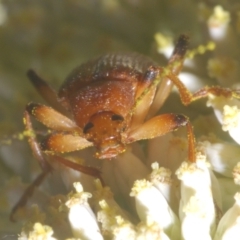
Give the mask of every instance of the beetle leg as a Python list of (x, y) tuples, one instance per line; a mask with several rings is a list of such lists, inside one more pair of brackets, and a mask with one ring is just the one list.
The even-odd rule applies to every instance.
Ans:
[(49, 151), (54, 153), (55, 152), (62, 153), (76, 151), (92, 146), (94, 144), (88, 141), (84, 138), (83, 137), (68, 133), (55, 133), (50, 135), (42, 142), (41, 146), (42, 150), (46, 153)]
[(80, 134), (82, 131), (71, 119), (65, 116), (52, 108), (45, 105), (33, 103), (29, 103), (26, 108), (27, 112), (33, 116), (39, 121), (46, 126), (51, 129), (61, 131), (76, 131)]
[(30, 115), (26, 110), (24, 113), (24, 122), (26, 130), (28, 134), (28, 141), (31, 148), (33, 152), (34, 157), (36, 158), (39, 163), (42, 170), (46, 172), (48, 172), (51, 170), (51, 166), (48, 163), (44, 157), (35, 135), (32, 125), (31, 118), (30, 120)]
[[(170, 71), (175, 75), (177, 75), (181, 72), (184, 60), (184, 57), (187, 51), (189, 43), (189, 37), (186, 35), (180, 35), (178, 39), (173, 52), (168, 62), (168, 66)], [(174, 84), (169, 78), (164, 77), (164, 78), (157, 80), (160, 81), (159, 85), (155, 94), (154, 100), (149, 110), (148, 117), (148, 119), (154, 116), (164, 103), (171, 91)]]
[(41, 144), (41, 149), (46, 154), (50, 153), (49, 158), (51, 160), (57, 161), (66, 166), (73, 169), (78, 171), (89, 175), (100, 179), (102, 183), (103, 184), (104, 184), (101, 176), (101, 172), (97, 169), (93, 167), (90, 167), (82, 165), (78, 163), (75, 163), (67, 159), (57, 155), (52, 155), (51, 153), (62, 153), (74, 151), (77, 151), (88, 147), (93, 146), (93, 144), (82, 137), (68, 133), (55, 133), (50, 135), (49, 135), (47, 139), (44, 140)]
[(26, 110), (24, 113), (24, 122), (26, 130), (28, 134), (28, 138), (29, 144), (33, 152), (33, 154), (38, 161), (43, 172), (38, 176), (35, 180), (25, 191), (20, 199), (13, 208), (10, 215), (10, 220), (14, 222), (14, 215), (17, 210), (21, 207), (25, 205), (29, 197), (31, 197), (34, 191), (35, 187), (39, 186), (43, 181), (45, 177), (52, 169), (52, 168), (48, 163), (44, 157), (36, 138), (32, 126), (29, 113)]
[(80, 172), (94, 177), (99, 179), (101, 181), (102, 185), (105, 185), (103, 180), (101, 176), (101, 171), (98, 169), (94, 167), (86, 166), (82, 165), (78, 163), (73, 162), (67, 159), (57, 155), (52, 155), (51, 157), (50, 155), (50, 160), (53, 160), (58, 162), (70, 168)]
[[(24, 122), (26, 130), (28, 137), (29, 144), (33, 152), (34, 157), (37, 159), (43, 172), (37, 177), (34, 181), (25, 191), (20, 199), (13, 208), (10, 215), (10, 220), (14, 222), (14, 215), (19, 208), (26, 205), (27, 201), (32, 195), (36, 186), (37, 188), (43, 181), (48, 173), (53, 170), (45, 158), (41, 148), (38, 143), (33, 129), (32, 124), (30, 117), (30, 113), (47, 126), (52, 128), (72, 130), (73, 128), (71, 120), (65, 117), (51, 108), (47, 107), (43, 105), (29, 104), (24, 114)], [(91, 143), (81, 137), (63, 133), (59, 134), (52, 135), (48, 138), (48, 142), (45, 143), (45, 147), (49, 147), (49, 143), (53, 150), (64, 151), (69, 151), (71, 147), (77, 150), (79, 150), (75, 148), (83, 148), (93, 144)], [(104, 184), (98, 169), (91, 167), (84, 166), (70, 161), (59, 156), (49, 156), (49, 158), (57, 161), (68, 167), (72, 168), (76, 170), (98, 178), (101, 180), (102, 184)], [(52, 120), (49, 124), (48, 117), (50, 120), (49, 114), (57, 121), (56, 125), (52, 126)], [(32, 110), (36, 107), (36, 111)], [(64, 147), (60, 147), (61, 143)], [(76, 143), (79, 141), (81, 143)]]
[(134, 129), (128, 133), (127, 142), (129, 143), (144, 139), (151, 139), (156, 137), (161, 136), (172, 131), (176, 130), (180, 127), (185, 126), (187, 127), (188, 145), (188, 155), (189, 161), (194, 162), (195, 160), (195, 138), (193, 133), (193, 129), (191, 124), (186, 116), (178, 114), (164, 114), (152, 118), (146, 122)]
[(54, 89), (53, 89), (40, 77), (36, 74), (34, 70), (30, 69), (29, 69), (27, 73), (27, 75), (31, 82), (38, 92), (46, 101), (46, 102), (54, 108), (61, 112), (66, 113), (66, 111), (64, 107), (62, 106), (58, 100), (57, 94)]
[(101, 176), (101, 172), (96, 168), (82, 165), (78, 163), (75, 163), (67, 159), (57, 155), (52, 155), (52, 153), (63, 153), (67, 152), (76, 151), (92, 146), (94, 144), (88, 141), (84, 138), (67, 133), (68, 134), (62, 133), (55, 133), (50, 135), (49, 134), (48, 138), (41, 143), (41, 149), (45, 154), (51, 153), (48, 155), (48, 159), (51, 160), (57, 161), (66, 166), (80, 172), (87, 174), (96, 178), (99, 178), (101, 181), (103, 185), (104, 183)]
[(22, 207), (25, 206), (28, 200), (33, 194), (35, 187), (37, 187), (42, 183), (49, 171), (43, 171), (27, 188), (24, 192), (20, 199), (18, 201), (12, 209), (9, 217), (10, 221), (15, 222), (14, 216), (17, 210)]
[(154, 97), (155, 89), (153, 88), (151, 89), (150, 89), (148, 93), (140, 100), (143, 104), (139, 104), (137, 105), (135, 111), (134, 109), (134, 114), (132, 116), (131, 123), (131, 127), (132, 129), (140, 125), (144, 122), (145, 119), (147, 114), (148, 114), (149, 108), (151, 105)]
[(170, 74), (169, 73), (168, 77), (174, 84), (178, 89), (182, 103), (185, 105), (189, 105), (192, 102), (197, 100), (208, 96), (208, 94), (212, 94), (216, 96), (231, 97), (237, 98), (240, 99), (240, 90), (232, 90), (227, 88), (223, 88), (218, 86), (207, 87), (207, 86), (203, 88), (192, 94), (181, 81), (176, 75)]

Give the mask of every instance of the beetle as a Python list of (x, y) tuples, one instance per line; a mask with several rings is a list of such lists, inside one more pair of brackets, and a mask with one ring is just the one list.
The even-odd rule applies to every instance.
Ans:
[[(217, 87), (204, 87), (192, 95), (177, 76), (181, 70), (186, 52), (188, 47), (189, 39), (187, 35), (181, 35), (178, 39), (172, 55), (169, 60), (167, 67), (163, 68), (149, 58), (136, 53), (116, 53), (104, 55), (81, 65), (72, 71), (60, 88), (58, 94), (41, 78), (32, 70), (28, 71), (27, 75), (34, 86), (40, 94), (52, 107), (41, 104), (29, 103), (24, 113), (24, 121), (26, 130), (30, 133), (28, 137), (31, 148), (43, 171), (27, 189), (21, 198), (12, 210), (10, 217), (13, 221), (13, 216), (17, 209), (24, 205), (36, 186), (40, 184), (52, 168), (46, 159), (46, 155), (66, 166), (101, 179), (101, 172), (95, 168), (81, 165), (73, 162), (61, 156), (62, 153), (77, 151), (89, 147), (96, 147), (95, 157), (101, 159), (113, 159), (118, 155), (125, 151), (127, 145), (139, 140), (154, 138), (175, 130), (183, 126), (187, 126), (188, 150), (188, 158), (190, 162), (195, 162), (195, 140), (192, 127), (188, 118), (181, 114), (169, 114), (155, 115), (169, 94), (173, 84), (177, 87), (183, 104), (187, 105), (196, 100), (205, 97), (210, 93), (227, 97), (237, 95), (233, 90)], [(34, 133), (31, 117), (32, 116), (53, 131), (40, 144)]]

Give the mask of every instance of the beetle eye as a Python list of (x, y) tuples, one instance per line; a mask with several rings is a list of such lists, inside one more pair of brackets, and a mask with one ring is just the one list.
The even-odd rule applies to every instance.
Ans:
[(88, 122), (84, 127), (83, 129), (83, 133), (86, 134), (88, 130), (92, 128), (94, 125), (92, 122)]
[(157, 74), (157, 70), (153, 69), (155, 68), (151, 66), (146, 72), (144, 76), (145, 81), (146, 80), (150, 80), (155, 79)]
[(112, 114), (111, 120), (113, 121), (117, 121), (118, 120), (122, 121), (125, 119), (120, 115), (114, 114), (113, 116)]

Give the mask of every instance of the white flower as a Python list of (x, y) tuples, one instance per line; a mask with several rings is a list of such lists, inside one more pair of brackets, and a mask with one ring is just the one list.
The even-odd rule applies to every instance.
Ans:
[(179, 200), (176, 193), (176, 192), (180, 191), (178, 186), (179, 184), (175, 179), (171, 178), (171, 170), (163, 167), (159, 167), (159, 163), (155, 162), (151, 164), (152, 170), (152, 171), (148, 178), (151, 183), (153, 183), (153, 186), (157, 188), (159, 190), (166, 200), (171, 208), (174, 212), (176, 215), (178, 212), (179, 203), (178, 205)]
[(228, 177), (232, 177), (232, 170), (239, 160), (240, 149), (238, 145), (233, 143), (231, 143), (224, 141), (219, 140), (216, 142), (205, 141), (201, 143), (202, 148), (207, 157), (207, 158), (211, 164), (213, 170), (223, 176)]
[(151, 217), (147, 217), (146, 221), (140, 223), (137, 227), (137, 231), (136, 240), (170, 240), (170, 238), (164, 233), (163, 229), (160, 228), (159, 224), (152, 220)]
[(235, 197), (235, 203), (224, 215), (218, 225), (218, 227), (215, 235), (214, 240), (220, 240), (218, 239), (225, 240), (235, 240), (239, 239), (240, 233), (240, 193), (236, 193), (234, 199)]
[(166, 234), (172, 239), (177, 239), (180, 234), (180, 224), (179, 220), (175, 214), (171, 209), (168, 203), (160, 191), (155, 187), (154, 187), (152, 183), (145, 180), (137, 180), (134, 184), (132, 191), (130, 195), (135, 197), (136, 207), (137, 212), (140, 219), (144, 222), (149, 217), (154, 221), (159, 224), (159, 227), (163, 229)]
[[(176, 90), (165, 100), (171, 90), (172, 82), (167, 79), (161, 79), (161, 90), (155, 98), (150, 112), (153, 116), (162, 103), (160, 113), (182, 113), (189, 117), (194, 127), (197, 145), (202, 150), (195, 163), (183, 162), (187, 157), (188, 149), (187, 135), (185, 126), (161, 137), (128, 145), (127, 151), (114, 159), (101, 161), (94, 159), (92, 148), (74, 153), (63, 154), (63, 156), (77, 163), (99, 168), (103, 181), (103, 185), (92, 177), (57, 163), (50, 163), (54, 170), (40, 187), (40, 191), (35, 190), (35, 196), (31, 196), (27, 204), (16, 213), (17, 224), (9, 224), (8, 217), (9, 211), (21, 194), (19, 190), (24, 188), (19, 182), (7, 180), (6, 186), (0, 189), (0, 239), (8, 237), (7, 233), (17, 235), (24, 226), (18, 240), (92, 239), (123, 240), (182, 240), (186, 239), (217, 240), (239, 240), (239, 219), (240, 149), (240, 102), (234, 98), (217, 97), (209, 94), (208, 105), (212, 107), (220, 124), (216, 121), (211, 109), (206, 109), (200, 100), (186, 108), (182, 106)], [(190, 47), (179, 77), (190, 92), (194, 92), (207, 85), (218, 85), (230, 88), (239, 82), (240, 70), (239, 42), (240, 23), (239, 0), (224, 1), (224, 6), (213, 6), (211, 1), (188, 1), (186, 5), (179, 1), (165, 1), (164, 8), (161, 1), (127, 0), (60, 1), (52, 0), (31, 1), (27, 0), (15, 1), (0, 0), (0, 24), (1, 34), (0, 83), (0, 132), (4, 134), (14, 133), (14, 140), (8, 146), (0, 144), (0, 183), (19, 174), (27, 180), (33, 179), (39, 171), (37, 163), (30, 155), (27, 144), (23, 140), (28, 134), (36, 134), (41, 139), (48, 130), (39, 128), (36, 133), (24, 131), (17, 135), (16, 131), (22, 131), (21, 119), (23, 110), (27, 102), (36, 100), (35, 93), (27, 82), (23, 73), (31, 67), (49, 77), (49, 83), (59, 80), (55, 90), (71, 68), (96, 55), (113, 51), (135, 51), (144, 53), (152, 58), (163, 67), (163, 76), (177, 36), (186, 31), (186, 22), (190, 33)], [(66, 189), (70, 191), (75, 181), (76, 193), (66, 194)], [(45, 16), (51, 16), (50, 22)], [(212, 52), (204, 54), (208, 49)], [(202, 55), (194, 58), (197, 53)]]
[(240, 163), (239, 161), (235, 167), (234, 167), (232, 172), (234, 180), (234, 183), (238, 185), (240, 185)]
[(18, 240), (56, 240), (56, 238), (52, 237), (53, 233), (53, 232), (52, 228), (46, 225), (42, 225), (41, 223), (35, 223), (33, 227), (33, 230), (28, 233), (22, 232), (18, 238)]
[(102, 223), (103, 234), (110, 237), (114, 239), (135, 239), (136, 234), (134, 225), (128, 220), (119, 215), (118, 208), (113, 207), (107, 204), (106, 200), (101, 200), (99, 203), (101, 209), (98, 213), (98, 221)]
[(225, 37), (227, 30), (228, 25), (230, 21), (230, 16), (229, 12), (225, 11), (222, 6), (221, 6), (217, 5), (219, 6), (214, 7), (213, 13), (210, 17), (208, 21), (209, 32), (212, 38), (216, 40), (219, 40)]
[(176, 173), (178, 177), (181, 181), (181, 197), (179, 210), (179, 214), (182, 224), (182, 236), (184, 240), (199, 239), (211, 239), (211, 238), (215, 232), (216, 226), (216, 215), (214, 201), (211, 186), (212, 188), (211, 177), (209, 173), (209, 163), (207, 163), (203, 155), (199, 154), (198, 153), (196, 163), (183, 162), (179, 169), (178, 169)]
[(207, 106), (209, 106), (213, 107), (216, 116), (219, 121), (222, 125), (223, 132), (224, 131), (228, 131), (231, 137), (239, 144), (240, 144), (240, 112), (239, 107), (240, 109), (240, 102), (236, 99), (232, 98), (218, 97), (212, 96), (214, 95), (209, 94), (209, 99), (207, 103)]
[(222, 126), (223, 124), (223, 131), (228, 131), (231, 137), (239, 144), (240, 144), (240, 108), (239, 110), (238, 106), (231, 106), (225, 105), (223, 109), (223, 121)]
[(78, 183), (74, 183), (74, 187), (75, 187), (77, 193), (73, 194), (70, 198), (66, 203), (67, 207), (70, 209), (69, 212), (69, 220), (72, 230), (73, 234), (75, 238), (82, 238), (88, 240), (94, 239), (99, 240), (103, 239), (102, 235), (100, 234), (100, 230), (98, 226), (97, 220), (89, 205), (87, 201), (91, 196), (91, 194), (89, 193), (83, 192), (82, 184)]

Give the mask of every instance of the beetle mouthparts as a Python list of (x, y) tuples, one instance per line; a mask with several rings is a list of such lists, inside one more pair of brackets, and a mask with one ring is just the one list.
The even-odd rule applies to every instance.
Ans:
[(95, 154), (95, 157), (99, 159), (110, 159), (114, 158), (121, 153), (122, 153), (126, 150), (125, 146), (121, 143), (117, 143), (113, 144), (105, 144), (102, 146), (100, 146), (99, 151), (98, 150)]

